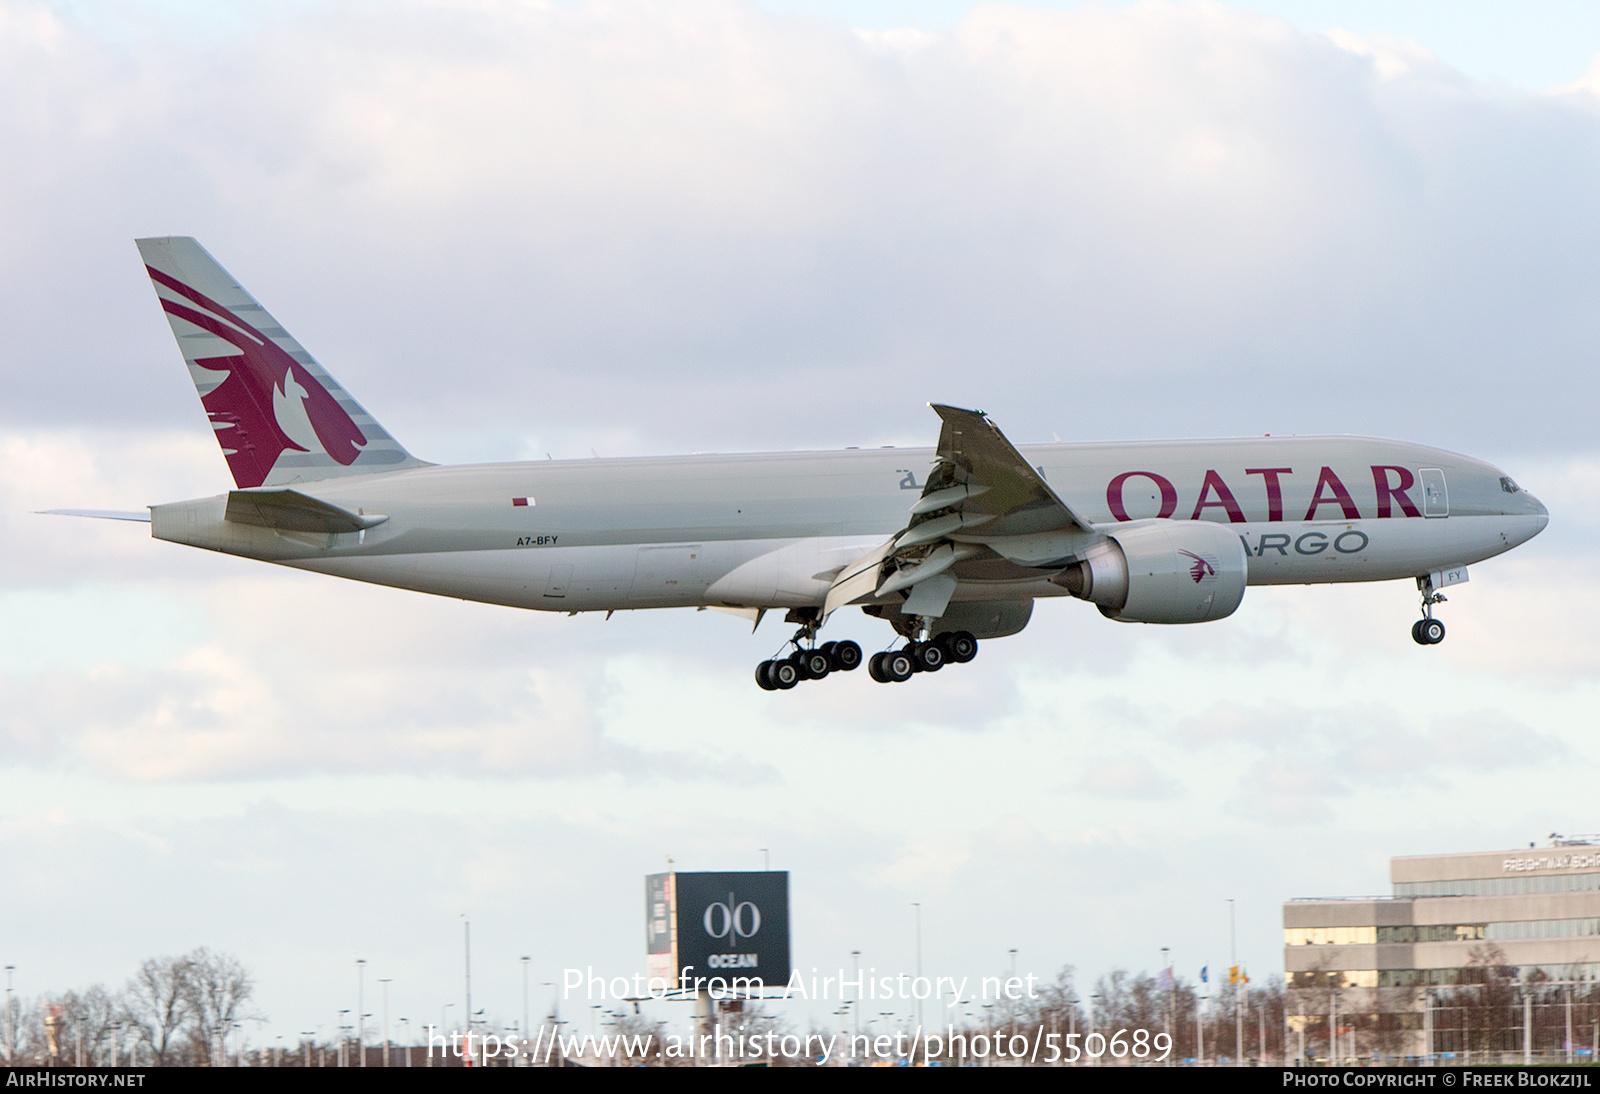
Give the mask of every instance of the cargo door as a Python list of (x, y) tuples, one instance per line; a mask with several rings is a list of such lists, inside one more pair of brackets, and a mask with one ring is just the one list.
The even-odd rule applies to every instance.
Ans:
[(639, 600), (673, 599), (703, 591), (706, 583), (701, 579), (701, 567), (702, 545), (696, 544), (669, 546), (640, 546), (630, 599)]

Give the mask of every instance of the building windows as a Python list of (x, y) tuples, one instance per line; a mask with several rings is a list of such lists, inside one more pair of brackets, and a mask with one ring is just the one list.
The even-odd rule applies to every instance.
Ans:
[(1578, 891), (1600, 890), (1600, 873), (1478, 878), (1430, 882), (1394, 883), (1394, 897), (1399, 898), (1520, 895)]
[(1400, 943), (1478, 941), (1486, 937), (1486, 924), (1442, 925), (1421, 925), (1397, 927), (1376, 927), (1377, 943)]
[(1286, 944), (1291, 946), (1300, 945), (1337, 945), (1370, 944), (1377, 941), (1377, 928), (1370, 926), (1356, 927), (1312, 927), (1290, 928), (1285, 930)]
[(1600, 936), (1600, 918), (1586, 918), (1465, 924), (1443, 924), (1377, 927), (1371, 926), (1345, 927), (1299, 927), (1285, 929), (1285, 941), (1288, 946), (1311, 945), (1403, 944), (1441, 942), (1467, 942)]
[(1487, 924), (1487, 934), (1481, 936), (1493, 940), (1581, 937), (1600, 934), (1600, 918), (1584, 918), (1532, 921), (1511, 921)]
[[(1378, 970), (1377, 987), (1426, 987), (1471, 985), (1485, 983), (1489, 970), (1481, 966), (1447, 968)], [(1596, 976), (1597, 967), (1594, 963), (1544, 966), (1507, 966), (1502, 969), (1512, 979), (1524, 984), (1532, 985), (1547, 981), (1591, 980)]]
[(1311, 971), (1295, 972), (1290, 975), (1289, 986), (1293, 988), (1344, 988), (1375, 987), (1380, 985), (1380, 973), (1376, 970), (1354, 970), (1332, 971), (1315, 970)]

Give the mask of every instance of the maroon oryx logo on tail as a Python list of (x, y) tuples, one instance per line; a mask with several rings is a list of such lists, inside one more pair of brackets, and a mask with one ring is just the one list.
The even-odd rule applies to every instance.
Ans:
[[(309, 371), (261, 331), (221, 304), (157, 269), (146, 266), (153, 280), (191, 303), (162, 298), (162, 309), (236, 347), (239, 355), (195, 359), (194, 363), (203, 369), (226, 373), (221, 383), (202, 399), (239, 487), (255, 487), (264, 483), (284, 451), (309, 452), (318, 443), (329, 457), (345, 467), (353, 463), (368, 440), (343, 407)], [(278, 414), (280, 402), (288, 415), (300, 410), (309, 426), (309, 435), (294, 437)]]
[(1181, 554), (1195, 561), (1189, 571), (1193, 581), (1198, 584), (1203, 578), (1215, 575), (1216, 571), (1213, 565), (1205, 559), (1198, 555), (1186, 550), (1179, 550)]

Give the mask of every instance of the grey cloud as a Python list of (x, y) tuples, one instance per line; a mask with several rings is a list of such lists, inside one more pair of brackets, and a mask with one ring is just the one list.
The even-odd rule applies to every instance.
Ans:
[(524, 429), (572, 438), (624, 425), (644, 451), (932, 439), (922, 402), (931, 397), (983, 405), (1022, 439), (1321, 430), (1417, 435), (1417, 391), (1432, 411), (1421, 439), (1470, 448), (1587, 445), (1596, 334), (1600, 113), (1591, 97), (1492, 93), (1435, 63), (1380, 61), (1249, 13), (1207, 6), (1055, 12), (992, 5), (914, 48), (884, 49), (831, 24), (778, 18), (738, 4), (694, 2), (488, 7), (332, 4), (260, 17), (250, 34), (193, 36), (164, 25), (117, 38), (46, 11), (8, 25), (7, 101), (43, 104), (0, 122), (12, 158), (7, 229), (21, 244), (0, 279), (18, 309), (6, 375), (9, 421), (185, 423), (196, 413), (126, 238), (166, 230), (197, 234), (402, 436)]
[(1240, 750), (1242, 772), (1230, 790), (1234, 809), (1291, 823), (1317, 823), (1330, 817), (1329, 801), (1365, 791), (1445, 785), (1456, 776), (1484, 771), (1537, 768), (1555, 764), (1572, 755), (1564, 740), (1494, 711), (1441, 714), (1420, 722), (1391, 707), (1350, 705), (1304, 708), (1277, 703), (1257, 706), (1222, 704), (1178, 723), (1173, 736), (1192, 749), (1209, 750), (1232, 744)]

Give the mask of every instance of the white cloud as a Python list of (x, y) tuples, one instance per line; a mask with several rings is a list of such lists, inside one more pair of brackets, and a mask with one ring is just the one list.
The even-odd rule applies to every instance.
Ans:
[(1175, 791), (1174, 784), (1168, 779), (1144, 756), (1136, 755), (1115, 759), (1104, 760), (1091, 766), (1082, 780), (1082, 788), (1090, 793), (1106, 797), (1140, 800), (1157, 800), (1171, 797)]
[(1381, 34), (1360, 34), (1340, 28), (1334, 28), (1324, 32), (1329, 41), (1341, 49), (1370, 60), (1377, 74), (1387, 81), (1421, 73), (1437, 78), (1454, 79), (1465, 84), (1464, 78), (1453, 73), (1426, 46), (1412, 38)]

